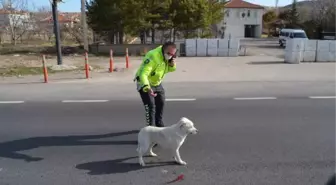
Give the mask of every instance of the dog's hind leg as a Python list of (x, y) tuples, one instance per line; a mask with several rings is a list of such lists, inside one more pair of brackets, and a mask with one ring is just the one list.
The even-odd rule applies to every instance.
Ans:
[(148, 142), (144, 142), (138, 145), (138, 149), (137, 150), (139, 159), (139, 163), (141, 166), (145, 166), (145, 163), (143, 159), (143, 155), (148, 151), (149, 147), (149, 146)]
[(145, 165), (143, 158), (143, 155), (144, 153), (141, 147), (138, 147), (137, 151), (138, 151), (139, 164), (142, 166), (146, 166)]
[(156, 154), (152, 151), (152, 150), (155, 144), (156, 143), (152, 143), (149, 149), (149, 154), (151, 157), (155, 157), (158, 155)]

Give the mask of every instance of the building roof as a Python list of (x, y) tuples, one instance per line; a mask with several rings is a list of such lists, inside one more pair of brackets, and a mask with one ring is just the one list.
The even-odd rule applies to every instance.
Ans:
[[(71, 22), (71, 20), (66, 18), (64, 18), (66, 17), (62, 15), (58, 15), (58, 21), (61, 23), (67, 23)], [(49, 16), (48, 17), (41, 20), (40, 22), (47, 22), (52, 23), (53, 22), (53, 18), (51, 15)]]
[(22, 10), (8, 9), (10, 8), (6, 9), (0, 9), (0, 14), (27, 14), (28, 12)]
[(225, 8), (243, 8), (258, 9), (264, 9), (264, 7), (256, 4), (251, 3), (241, 0), (232, 0), (230, 1), (225, 4)]
[[(78, 13), (59, 13), (58, 16), (58, 20), (61, 24), (62, 23), (79, 22), (79, 20), (77, 20), (80, 14)], [(53, 19), (52, 15), (50, 15), (45, 18), (39, 21), (42, 22), (47, 22), (51, 23), (53, 20)]]

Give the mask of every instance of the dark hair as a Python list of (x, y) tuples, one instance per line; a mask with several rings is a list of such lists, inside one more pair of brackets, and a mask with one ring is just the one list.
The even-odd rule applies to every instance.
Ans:
[(176, 44), (174, 42), (168, 41), (169, 42), (165, 42), (163, 45), (163, 48), (168, 48), (166, 47), (171, 46), (175, 48), (176, 48)]

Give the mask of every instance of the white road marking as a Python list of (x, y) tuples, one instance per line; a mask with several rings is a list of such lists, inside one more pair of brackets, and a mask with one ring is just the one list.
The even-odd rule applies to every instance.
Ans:
[(0, 101), (0, 104), (17, 104), (24, 103), (24, 101)]
[(197, 99), (193, 98), (183, 98), (179, 99), (175, 98), (177, 99), (166, 99), (166, 101), (194, 101)]
[(110, 100), (63, 100), (62, 103), (98, 103), (107, 102)]
[(242, 97), (238, 98), (234, 98), (234, 100), (267, 100), (278, 99), (275, 97)]
[(311, 96), (308, 98), (315, 99), (336, 99), (336, 96)]

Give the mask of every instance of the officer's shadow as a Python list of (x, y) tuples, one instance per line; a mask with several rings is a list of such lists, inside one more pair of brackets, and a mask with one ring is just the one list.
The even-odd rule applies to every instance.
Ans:
[(90, 135), (68, 136), (57, 136), (39, 137), (35, 137), (11, 141), (0, 143), (0, 157), (21, 160), (28, 162), (38, 161), (43, 160), (43, 158), (30, 156), (25, 154), (19, 153), (20, 151), (29, 150), (41, 147), (60, 146), (72, 146), (95, 145), (137, 145), (137, 140), (123, 141), (85, 141), (87, 140), (100, 139), (120, 136), (138, 133), (138, 130), (132, 130), (130, 131), (121, 132), (117, 133), (113, 133), (98, 135)]
[[(125, 173), (138, 170), (151, 168), (163, 166), (177, 165), (176, 162), (148, 162), (147, 161), (146, 166), (142, 167), (138, 162), (134, 162), (134, 160), (138, 158), (136, 157), (128, 157), (124, 158), (104, 161), (102, 161), (90, 162), (77, 165), (76, 166), (77, 169), (84, 170), (89, 170), (88, 174), (91, 175), (101, 175), (110, 174)], [(133, 162), (127, 162), (125, 161), (132, 160), (133, 158)], [(150, 158), (149, 156), (145, 156), (145, 158)]]

